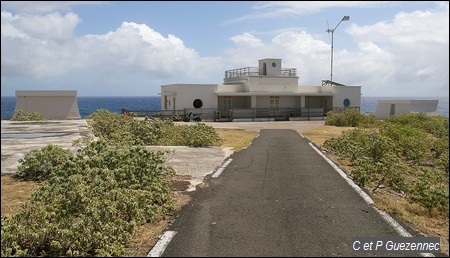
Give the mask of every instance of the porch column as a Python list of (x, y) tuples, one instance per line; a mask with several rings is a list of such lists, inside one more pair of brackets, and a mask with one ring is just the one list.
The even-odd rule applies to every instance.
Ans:
[(300, 108), (305, 108), (305, 104), (306, 100), (305, 102), (305, 96), (300, 96), (300, 100), (301, 104), (300, 102)]
[(251, 96), (251, 108), (256, 108), (256, 102), (257, 104), (256, 100), (256, 96)]

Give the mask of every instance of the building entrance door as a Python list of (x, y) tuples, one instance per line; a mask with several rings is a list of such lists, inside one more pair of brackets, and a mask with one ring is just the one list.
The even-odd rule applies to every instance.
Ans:
[(232, 108), (232, 100), (231, 96), (225, 96), (223, 97), (222, 98), (221, 115), (221, 117), (228, 118), (230, 117), (230, 115), (229, 113)]

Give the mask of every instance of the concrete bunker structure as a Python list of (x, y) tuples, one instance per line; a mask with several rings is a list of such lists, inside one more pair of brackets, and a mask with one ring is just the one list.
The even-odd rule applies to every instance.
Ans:
[(22, 110), (28, 112), (37, 112), (49, 119), (81, 119), (77, 102), (77, 91), (73, 90), (15, 90), (16, 100), (15, 111)]
[(378, 100), (378, 104), (376, 114), (377, 119), (384, 119), (390, 117), (388, 116), (397, 115), (408, 112), (413, 113), (426, 113), (429, 115), (439, 115), (439, 112), (437, 110), (438, 104), (438, 100), (421, 100), (417, 99), (405, 100), (393, 99), (387, 100)]

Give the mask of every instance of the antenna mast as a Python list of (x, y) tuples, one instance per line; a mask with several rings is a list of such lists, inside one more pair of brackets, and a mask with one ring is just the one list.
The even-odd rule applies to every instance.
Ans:
[[(340, 24), (343, 21), (347, 21), (349, 20), (349, 16), (344, 16), (339, 23), (338, 23), (334, 29), (331, 29), (329, 28), (325, 31), (329, 33), (331, 32), (332, 37), (331, 46), (331, 65), (330, 80), (330, 84), (333, 85), (333, 43), (334, 37), (333, 39), (334, 32)], [(327, 23), (328, 25), (328, 20)]]

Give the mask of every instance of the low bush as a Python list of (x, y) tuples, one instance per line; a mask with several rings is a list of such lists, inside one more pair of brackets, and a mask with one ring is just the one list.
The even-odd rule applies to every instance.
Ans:
[(449, 124), (449, 118), (441, 116), (430, 116), (425, 113), (412, 113), (406, 112), (408, 113), (404, 113), (397, 115), (391, 116), (384, 120), (387, 123), (392, 123), (399, 124), (413, 128), (418, 129), (431, 134), (436, 137), (440, 138), (443, 137), (448, 136)]
[(64, 149), (57, 145), (48, 145), (40, 149), (32, 150), (25, 154), (24, 157), (19, 159), (18, 172), (13, 176), (23, 180), (31, 180), (41, 182), (48, 179), (53, 171), (60, 165), (64, 163), (74, 155), (69, 149)]
[(326, 116), (325, 125), (337, 126), (344, 127), (371, 127), (376, 126), (379, 122), (373, 114), (369, 115), (364, 115), (360, 113), (358, 109), (352, 108), (348, 108), (341, 112), (331, 111), (327, 112)]
[[(448, 154), (449, 150), (448, 131), (448, 118), (442, 117), (431, 117), (421, 113), (417, 114), (404, 113), (400, 115), (392, 116), (376, 125), (374, 129), (362, 129), (358, 127), (352, 130), (344, 131), (340, 137), (328, 139), (323, 143), (323, 147), (342, 158), (348, 159), (352, 165), (351, 175), (358, 184), (366, 187), (371, 186), (373, 192), (382, 186), (386, 186), (403, 194), (406, 193), (406, 198), (426, 208), (431, 215), (433, 210), (439, 211), (441, 215), (448, 216), (448, 191), (449, 167)], [(339, 124), (351, 125), (356, 123), (348, 123), (344, 121), (355, 121), (355, 119), (347, 119), (344, 111), (341, 115), (331, 114), (331, 121), (335, 121)], [(352, 111), (350, 117), (357, 117)]]
[(132, 116), (121, 115), (116, 113), (112, 113), (106, 110), (99, 110), (88, 116), (92, 120), (91, 124), (94, 135), (112, 144), (125, 145), (131, 146), (134, 145), (187, 146), (196, 147), (207, 147), (220, 144), (222, 140), (214, 128), (201, 123), (196, 123), (193, 125), (176, 125), (171, 119), (151, 120), (146, 117), (141, 121)]
[(409, 186), (408, 191), (412, 202), (415, 202), (420, 204), (426, 208), (430, 216), (431, 216), (433, 209), (436, 209), (442, 213), (448, 216), (449, 210), (449, 197), (448, 174), (441, 170), (436, 170), (432, 171), (425, 168), (419, 175), (414, 178)]
[(174, 209), (174, 202), (171, 192), (171, 176), (175, 174), (173, 168), (164, 166), (165, 158), (163, 152), (148, 150), (141, 147), (112, 147), (102, 140), (91, 143), (65, 162), (54, 167), (51, 174), (46, 181), (42, 182), (32, 195), (32, 199), (23, 205), (15, 215), (1, 215), (1, 256), (121, 256), (137, 226), (162, 219), (166, 214)]
[(22, 110), (15, 110), (14, 113), (13, 117), (9, 120), (14, 121), (42, 121), (49, 120), (41, 114), (42, 113), (34, 112), (30, 112)]
[(384, 123), (380, 128), (379, 132), (380, 134), (389, 138), (395, 143), (396, 147), (400, 153), (400, 155), (409, 161), (424, 162), (430, 158), (431, 152), (430, 153), (432, 141), (428, 138), (427, 133), (421, 130), (400, 124), (390, 123)]

